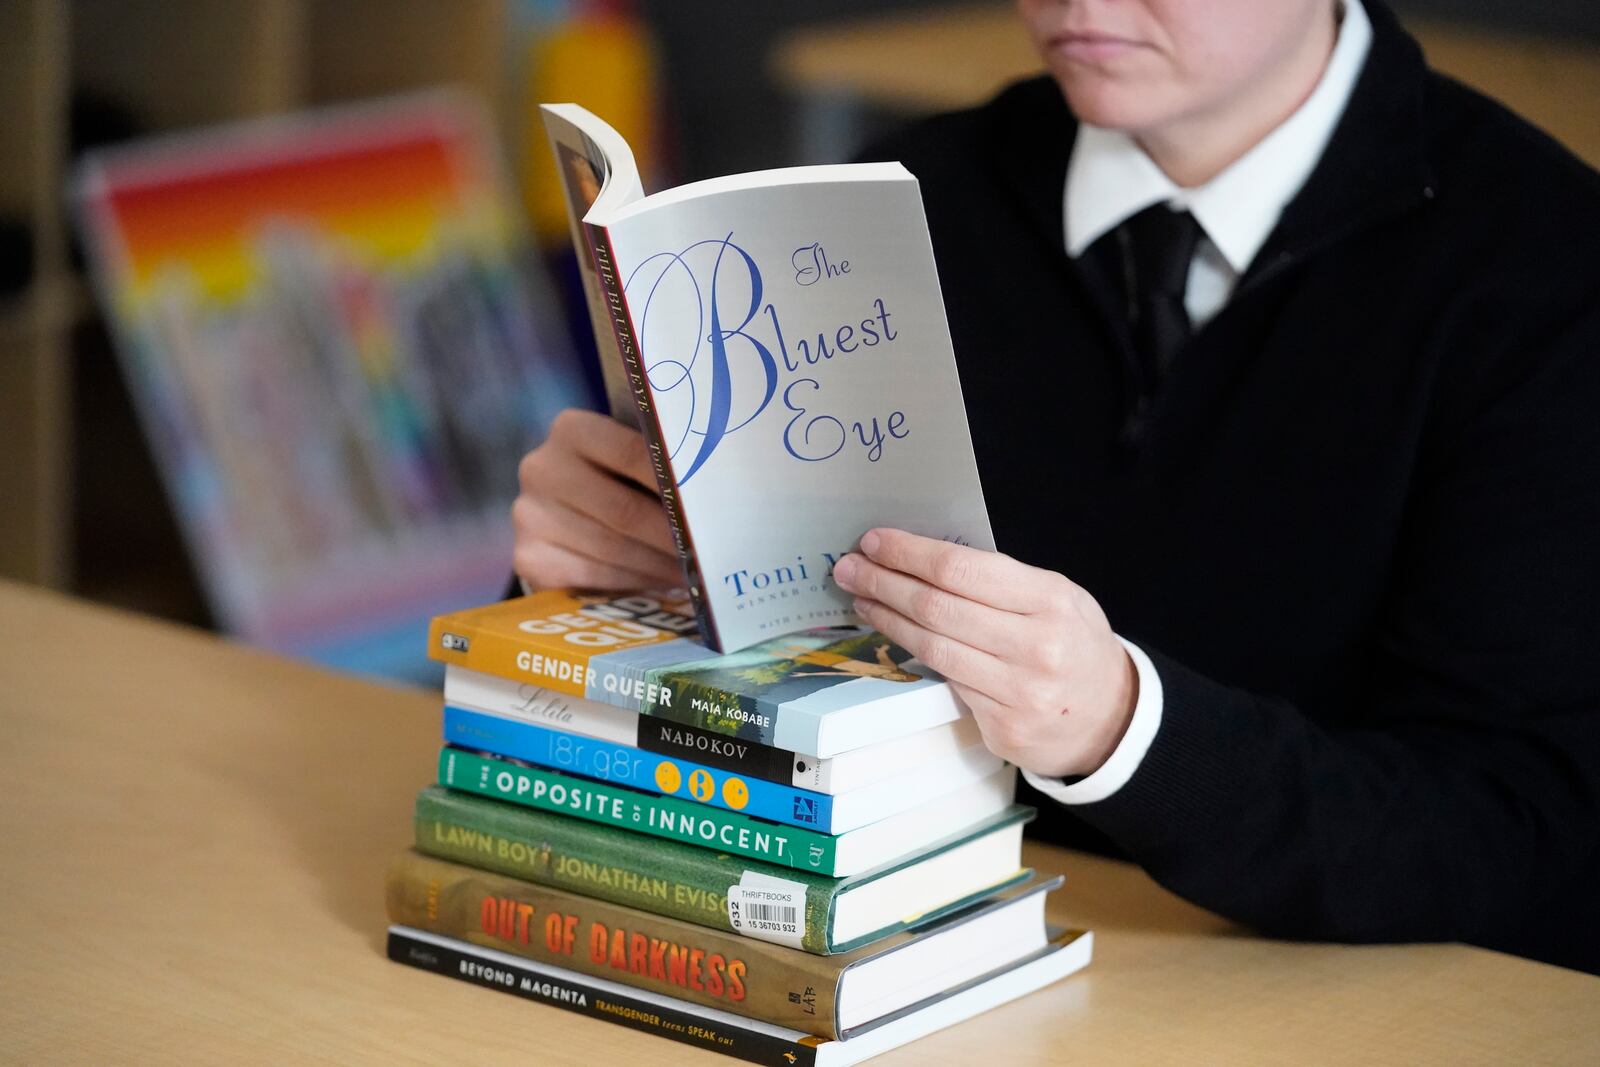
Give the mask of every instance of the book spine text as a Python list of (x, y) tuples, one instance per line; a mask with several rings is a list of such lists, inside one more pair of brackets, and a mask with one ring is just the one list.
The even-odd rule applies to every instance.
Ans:
[(637, 748), (520, 721), (447, 705), (442, 719), (445, 743), (526, 761), (566, 773), (694, 801), (764, 819), (813, 829), (833, 833), (833, 797), (759, 779), (732, 774), (694, 762), (647, 753)]
[[(407, 851), (391, 864), (385, 886), (389, 921), (567, 969), (779, 1025), (836, 1038), (834, 1000), (840, 966), (823, 957), (731, 935)], [(810, 994), (790, 1000), (790, 992)]]
[(685, 573), (702, 639), (714, 650), (721, 652), (722, 648), (709, 607), (709, 599), (670, 463), (664, 437), (646, 378), (633, 322), (628, 307), (622, 279), (618, 275), (609, 234), (604, 227), (585, 223), (594, 263), (604, 294), (606, 308), (626, 370), (661, 497)]
[[(776, 877), (787, 872), (691, 845), (643, 837), (633, 833), (516, 805), (502, 804), (433, 786), (420, 792), (415, 807), (415, 846), (420, 852), (734, 934), (726, 894), (752, 876)], [(824, 955), (834, 882), (802, 876), (804, 888), (801, 948)]]
[(641, 750), (671, 757), (688, 759), (727, 771), (803, 788), (813, 792), (832, 792), (818, 787), (825, 780), (826, 761), (746, 740), (648, 715), (640, 715), (637, 731), (637, 745)]
[(782, 866), (829, 875), (835, 875), (836, 838), (794, 826), (776, 824), (674, 798), (591, 781), (540, 768), (528, 767), (446, 746), (439, 757), (440, 785), (667, 839), (723, 851)]
[(514, 962), (492, 955), (462, 941), (446, 946), (395, 927), (388, 932), (387, 956), (392, 961), (423, 970), (698, 1047), (752, 1063), (784, 1067), (811, 1067), (816, 1061), (814, 1039), (793, 1041), (753, 1028), (710, 1019), (689, 1008), (668, 1008), (654, 1001), (619, 993), (575, 975), (552, 973), (529, 963)]

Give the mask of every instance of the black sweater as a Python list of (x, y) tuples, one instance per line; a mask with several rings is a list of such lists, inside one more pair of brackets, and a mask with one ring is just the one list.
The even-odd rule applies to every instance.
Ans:
[(1079, 845), (1099, 833), (1185, 898), (1274, 935), (1343, 941), (1462, 940), (1600, 972), (1600, 567), (1600, 177), (1503, 108), (1424, 68), (1419, 49), (1375, 2), (1373, 51), (1326, 154), (1223, 309), (1179, 356), (1162, 393), (1140, 402), (1126, 330), (1112, 300), (1063, 251), (1062, 190), (1075, 123), (1053, 83), (1018, 84), (982, 109), (937, 118), (871, 150), (869, 158), (902, 159), (922, 184), (985, 492), (1001, 550), (1074, 579), (1099, 599), (1116, 629), (1151, 653), (1166, 693), (1161, 729), (1138, 772), (1109, 800), (1068, 808), (1040, 798), (1042, 833)]

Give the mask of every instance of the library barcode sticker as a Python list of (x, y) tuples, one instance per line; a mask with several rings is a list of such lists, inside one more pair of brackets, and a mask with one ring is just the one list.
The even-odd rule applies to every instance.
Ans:
[(746, 870), (739, 883), (730, 887), (726, 897), (730, 924), (735, 931), (745, 936), (795, 948), (802, 948), (804, 934), (806, 887), (800, 883)]

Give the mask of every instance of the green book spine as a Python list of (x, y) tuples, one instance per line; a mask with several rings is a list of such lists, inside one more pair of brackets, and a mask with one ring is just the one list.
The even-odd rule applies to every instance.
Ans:
[(836, 854), (834, 837), (797, 827), (776, 824), (666, 796), (645, 793), (535, 767), (527, 767), (447, 747), (439, 755), (439, 781), (442, 785), (547, 811), (792, 868), (832, 876), (835, 872)]
[(825, 957), (717, 931), (408, 851), (394, 859), (386, 879), (386, 911), (391, 922), (507, 952), (798, 1030), (838, 1038), (835, 998), (842, 972), (862, 954)]
[(415, 809), (415, 848), (427, 854), (719, 930), (735, 932), (729, 918), (726, 895), (749, 872), (783, 878), (806, 886), (801, 946), (808, 952), (827, 955), (830, 914), (839, 880), (750, 861), (702, 847), (643, 837), (633, 832), (430, 786), (418, 793)]

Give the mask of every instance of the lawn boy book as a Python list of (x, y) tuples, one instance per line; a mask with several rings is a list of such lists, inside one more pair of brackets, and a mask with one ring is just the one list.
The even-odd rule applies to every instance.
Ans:
[(833, 878), (751, 860), (691, 844), (640, 836), (633, 832), (431, 786), (420, 791), (415, 805), (414, 846), (419, 852), (630, 907), (819, 954), (843, 952), (908, 927), (919, 926), (1028, 876), (1020, 860), (1022, 827), (1033, 811), (1021, 806), (947, 836), (895, 862), (849, 878)]
[(975, 720), (967, 714), (952, 722), (855, 749), (827, 758), (819, 758), (723, 735), (537, 686), (452, 665), (445, 668), (444, 693), (446, 704), (540, 725), (589, 738), (631, 746), (648, 753), (695, 762), (724, 771), (830, 795), (850, 794), (873, 787), (894, 787), (896, 779), (984, 745)]
[(387, 955), (396, 962), (740, 1059), (773, 1067), (847, 1067), (1032, 993), (1086, 966), (1092, 957), (1093, 934), (1086, 931), (1057, 931), (1044, 951), (937, 995), (852, 1033), (848, 1039), (835, 1041), (671, 997), (412, 928), (397, 925), (388, 928)]
[(901, 859), (945, 837), (1013, 808), (1016, 769), (1008, 764), (995, 773), (920, 806), (843, 834), (833, 835), (769, 821), (672, 797), (569, 775), (508, 759), (446, 746), (440, 752), (437, 783), (445, 787), (654, 836), (689, 843), (775, 864), (837, 877), (855, 875)]
[(776, 637), (735, 653), (720, 655), (683, 636), (694, 629), (681, 601), (651, 594), (621, 595), (550, 590), (435, 617), (430, 631), (429, 654), (442, 662), (608, 704), (711, 733), (823, 759), (955, 721), (966, 713), (945, 681), (883, 635), (860, 627), (822, 627)]
[(575, 104), (542, 106), (564, 188), (596, 333), (610, 359), (613, 414), (642, 428), (704, 639), (712, 649), (731, 652), (803, 627), (852, 622), (851, 597), (831, 581), (832, 563), (873, 526), (890, 526), (982, 548), (993, 547), (917, 180), (897, 162), (805, 167), (718, 178), (644, 196), (631, 150), (607, 123)]
[(834, 796), (728, 772), (696, 762), (646, 753), (635, 747), (591, 738), (512, 717), (492, 714), (446, 703), (441, 723), (445, 744), (485, 752), (576, 775), (694, 801), (772, 821), (810, 828), (826, 834), (842, 834), (917, 806), (990, 775), (1002, 767), (1004, 760), (978, 745), (856, 792)]
[(848, 953), (824, 957), (734, 935), (406, 851), (391, 864), (386, 883), (387, 914), (392, 923), (450, 937), (797, 1030), (834, 1039), (1044, 951), (1050, 943), (1044, 915), (1045, 896), (1062, 879), (1036, 877), (918, 931), (897, 933)]

